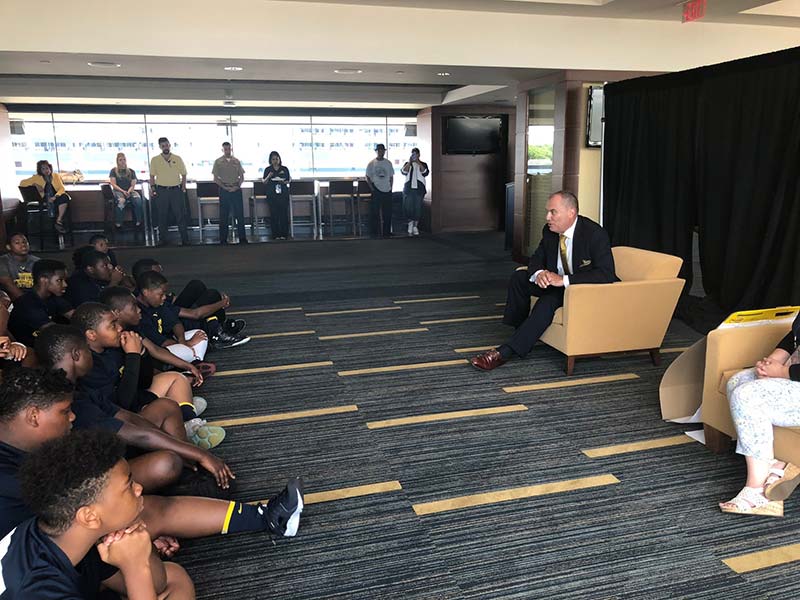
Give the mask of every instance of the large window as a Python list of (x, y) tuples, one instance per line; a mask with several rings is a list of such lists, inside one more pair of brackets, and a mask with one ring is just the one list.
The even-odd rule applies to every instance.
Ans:
[(269, 116), (111, 114), (11, 113), (10, 118), (16, 174), (21, 178), (33, 174), (37, 160), (48, 159), (59, 172), (81, 170), (86, 181), (106, 180), (118, 152), (125, 153), (130, 167), (136, 170), (142, 180), (149, 176), (149, 160), (160, 152), (157, 140), (161, 137), (169, 138), (173, 151), (184, 159), (190, 180), (210, 180), (213, 161), (222, 154), (221, 143), (231, 141), (236, 156), (242, 161), (248, 180), (259, 179), (272, 150), (278, 151), (294, 178), (315, 178), (323, 180), (345, 177), (362, 177), (368, 162), (375, 156), (374, 148), (377, 143), (385, 144), (396, 172), (394, 189), (402, 189), (403, 179), (398, 171), (416, 144), (416, 118), (359, 117)]

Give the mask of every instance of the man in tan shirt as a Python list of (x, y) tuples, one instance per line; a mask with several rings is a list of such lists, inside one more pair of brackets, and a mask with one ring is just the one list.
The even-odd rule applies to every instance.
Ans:
[(228, 245), (228, 222), (231, 212), (236, 221), (239, 243), (244, 244), (248, 243), (245, 230), (243, 210), (243, 202), (241, 186), (244, 178), (244, 170), (239, 160), (232, 155), (232, 148), (229, 142), (222, 143), (223, 155), (214, 162), (212, 172), (215, 183), (219, 186), (220, 214), (219, 232), (221, 245)]
[(168, 240), (169, 212), (173, 212), (180, 233), (182, 245), (189, 245), (185, 199), (186, 187), (186, 168), (180, 156), (171, 153), (171, 146), (169, 140), (165, 137), (161, 137), (158, 141), (162, 153), (153, 157), (150, 162), (150, 177), (151, 195), (155, 201), (157, 213), (160, 245), (166, 245)]

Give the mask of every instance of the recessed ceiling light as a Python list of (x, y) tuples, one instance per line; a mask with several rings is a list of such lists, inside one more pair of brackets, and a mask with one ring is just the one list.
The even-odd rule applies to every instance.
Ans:
[(233, 101), (231, 100), (227, 100), (223, 102), (223, 105), (227, 107), (235, 107), (236, 105), (237, 104)]
[(243, 67), (237, 66), (226, 66), (225, 65), (224, 70), (229, 71), (234, 71), (236, 72), (243, 71)]
[(49, 60), (40, 60), (39, 62), (42, 64), (49, 64), (52, 62)]
[(347, 75), (362, 74), (363, 70), (359, 69), (347, 68), (343, 68), (339, 69), (335, 69), (333, 73)]
[(438, 72), (437, 75), (441, 77), (449, 77), (451, 74), (448, 72), (444, 71), (442, 72)]
[(394, 72), (398, 75), (402, 75), (405, 74), (405, 71), (401, 70), (398, 70)]
[(86, 63), (88, 66), (96, 68), (120, 68), (122, 64), (108, 61), (90, 61)]

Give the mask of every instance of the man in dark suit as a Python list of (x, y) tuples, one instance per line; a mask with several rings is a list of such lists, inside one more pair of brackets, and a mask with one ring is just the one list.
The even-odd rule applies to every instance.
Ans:
[[(509, 283), (506, 307), (503, 322), (517, 329), (506, 343), (495, 349), (474, 357), (470, 362), (476, 368), (488, 371), (500, 366), (514, 356), (525, 357), (552, 322), (556, 310), (563, 305), (565, 288), (575, 284), (610, 283), (617, 280), (608, 234), (601, 226), (589, 219), (578, 215), (578, 199), (569, 191), (558, 191), (548, 198), (546, 222), (541, 242), (529, 260), (528, 269), (515, 271)], [(537, 302), (530, 308), (530, 296), (538, 296)]]

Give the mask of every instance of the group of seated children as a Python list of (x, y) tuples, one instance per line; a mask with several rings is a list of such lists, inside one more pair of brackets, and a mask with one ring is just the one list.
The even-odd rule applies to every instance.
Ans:
[[(202, 362), (206, 348), (224, 348), (245, 343), (243, 320), (227, 321), (228, 297), (193, 281), (177, 298), (167, 297), (167, 282), (157, 261), (146, 259), (135, 264), (136, 288), (123, 287), (125, 274), (117, 270), (106, 253), (88, 249), (76, 255), (76, 271), (68, 278), (65, 264), (49, 259), (33, 260), (29, 285), (17, 274), (9, 278), (21, 293), (8, 289), (8, 302), (0, 302), (0, 484), (0, 597), (5, 598), (93, 598), (100, 594), (122, 593), (130, 598), (194, 598), (193, 584), (182, 568), (161, 561), (151, 550), (169, 559), (179, 547), (176, 538), (254, 531), (289, 537), (296, 535), (303, 506), (302, 480), (296, 478), (264, 505), (230, 501), (234, 473), (228, 465), (210, 451), (226, 437), (223, 428), (208, 425), (200, 417), (208, 403), (191, 389), (214, 371), (213, 365)], [(8, 243), (18, 265), (27, 263), (27, 240), (17, 234)], [(77, 291), (78, 305), (64, 296), (75, 280)]]

